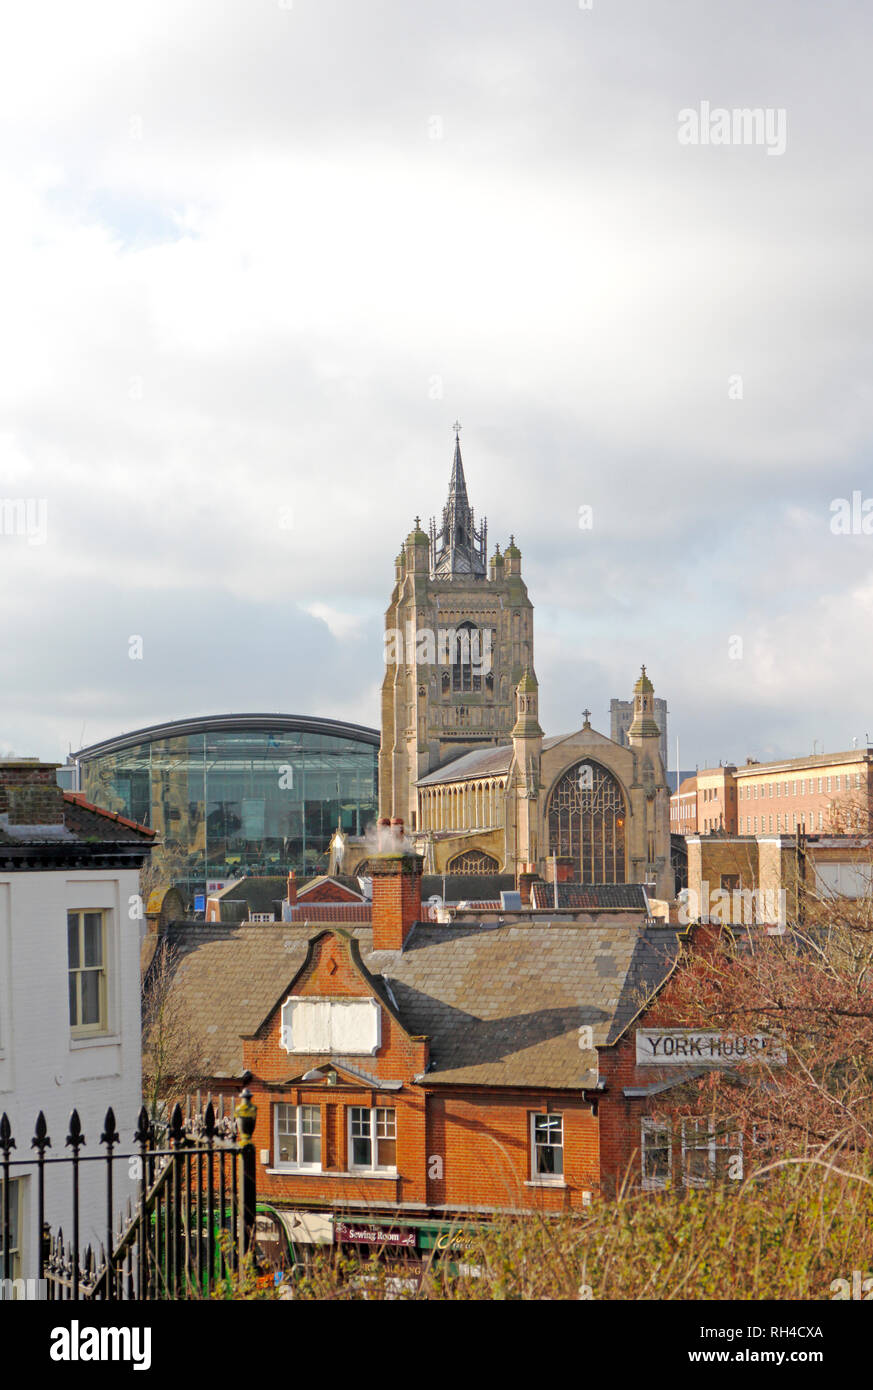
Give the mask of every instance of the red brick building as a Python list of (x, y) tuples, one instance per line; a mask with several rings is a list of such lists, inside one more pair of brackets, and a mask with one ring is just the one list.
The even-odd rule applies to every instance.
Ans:
[(790, 834), (799, 829), (809, 834), (819, 832), (835, 834), (867, 833), (873, 826), (873, 748), (765, 763), (750, 759), (740, 768), (729, 764), (699, 771), (695, 779), (686, 779), (671, 799), (671, 832), (678, 834)]
[(694, 776), (683, 780), (677, 792), (671, 796), (670, 807), (670, 822), (671, 834), (685, 836), (698, 833), (698, 799), (697, 778)]
[(258, 1196), (287, 1211), (297, 1230), (348, 1239), (349, 1222), (372, 1232), (390, 1229), (422, 1250), (457, 1222), (480, 1220), (494, 1211), (568, 1211), (583, 1208), (596, 1192), (610, 1193), (639, 1159), (641, 1124), (647, 1098), (625, 1096), (625, 1033), (676, 966), (681, 938), (676, 927), (546, 921), (507, 914), (501, 924), (421, 922), (421, 862), (416, 856), (392, 855), (373, 860), (372, 926), (185, 924), (168, 929), (181, 954), (173, 988), (202, 1045), (203, 1065), (214, 1091), (236, 1093), (244, 1076), (258, 1110), (255, 1138), (259, 1159)]

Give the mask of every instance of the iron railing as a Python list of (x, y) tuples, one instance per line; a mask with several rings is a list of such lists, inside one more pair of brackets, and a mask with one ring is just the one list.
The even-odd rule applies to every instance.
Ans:
[[(206, 1297), (224, 1280), (236, 1277), (253, 1246), (256, 1198), (255, 1153), (252, 1141), (256, 1111), (246, 1088), (233, 1118), (225, 1115), (223, 1099), (219, 1118), (211, 1099), (203, 1113), (186, 1119), (177, 1103), (161, 1138), (145, 1107), (140, 1110), (131, 1151), (121, 1151), (113, 1107), (107, 1110), (99, 1143), (104, 1152), (89, 1154), (78, 1111), (73, 1109), (65, 1142), (70, 1153), (49, 1155), (52, 1146), (43, 1112), (39, 1113), (30, 1147), (36, 1150), (36, 1158), (12, 1158), (17, 1146), (7, 1114), (0, 1116), (0, 1175), (3, 1179), (0, 1221), (2, 1279), (12, 1280), (11, 1180), (24, 1169), (35, 1170), (39, 1245), (37, 1267), (39, 1285), (50, 1299), (148, 1299)], [(96, 1251), (93, 1244), (80, 1248), (80, 1179), (82, 1164), (103, 1164), (105, 1191), (105, 1236)], [(46, 1222), (46, 1170), (55, 1165), (67, 1165), (70, 1175), (70, 1239), (60, 1226), (54, 1234)], [(116, 1210), (113, 1166), (126, 1163), (128, 1176), (136, 1185), (136, 1199), (128, 1198), (123, 1211)]]

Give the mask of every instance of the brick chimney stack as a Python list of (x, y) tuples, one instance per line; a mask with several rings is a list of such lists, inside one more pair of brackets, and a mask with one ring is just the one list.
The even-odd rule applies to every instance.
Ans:
[(290, 869), (287, 878), (287, 900), (288, 904), (293, 906), (297, 904), (297, 888), (296, 873), (294, 869)]
[[(411, 853), (396, 852), (374, 855), (369, 862), (369, 870), (372, 877), (372, 910), (373, 950), (401, 951), (414, 922), (421, 919), (421, 886), (423, 863), (421, 856)], [(402, 839), (402, 822), (400, 822), (398, 839)]]
[(56, 774), (59, 763), (42, 763), (35, 759), (0, 760), (0, 812), (8, 813), (8, 825), (40, 825), (63, 824), (65, 803), (62, 789), (58, 786)]

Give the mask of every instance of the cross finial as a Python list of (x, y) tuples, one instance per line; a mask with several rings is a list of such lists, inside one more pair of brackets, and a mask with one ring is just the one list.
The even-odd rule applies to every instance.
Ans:
[(590, 727), (590, 717), (591, 711), (587, 708), (583, 710), (583, 715), (585, 723), (583, 727)]
[(416, 516), (414, 519), (415, 527), (416, 530), (420, 529), (420, 516)]
[(459, 421), (456, 420), (452, 427), (454, 431), (457, 441), (462, 427)]

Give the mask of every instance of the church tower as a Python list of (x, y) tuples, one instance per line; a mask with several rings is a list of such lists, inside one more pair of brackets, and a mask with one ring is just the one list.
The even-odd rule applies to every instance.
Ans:
[(512, 730), (513, 755), (509, 785), (515, 796), (516, 849), (517, 870), (523, 872), (535, 872), (540, 854), (539, 836), (541, 785), (541, 761), (543, 733), (538, 720), (538, 684), (532, 669), (527, 667), (516, 689), (516, 721)]
[(516, 688), (526, 668), (533, 669), (533, 610), (521, 572), (521, 554), (512, 537), (504, 556), (497, 545), (491, 560), (487, 560), (487, 522), (477, 523), (469, 501), (460, 446), (458, 423), (447, 499), (439, 522), (431, 520), (428, 536), (417, 517), (395, 563), (395, 583), (386, 616), (379, 769), (379, 816), (401, 817), (409, 830), (417, 829), (417, 780), (474, 748), (509, 743), (516, 718)]
[(634, 717), (628, 732), (628, 745), (634, 751), (635, 785), (643, 791), (644, 822), (641, 827), (643, 834), (637, 836), (635, 851), (631, 854), (633, 878), (637, 881), (654, 881), (665, 896), (672, 896), (673, 889), (670, 853), (669, 791), (665, 769), (660, 754), (660, 729), (654, 718), (654, 687), (644, 664), (634, 688)]

